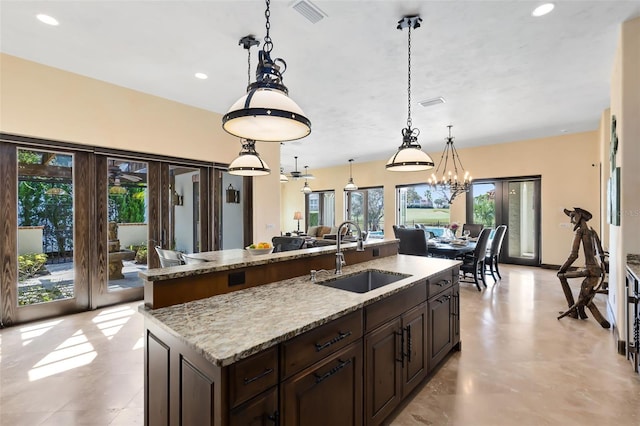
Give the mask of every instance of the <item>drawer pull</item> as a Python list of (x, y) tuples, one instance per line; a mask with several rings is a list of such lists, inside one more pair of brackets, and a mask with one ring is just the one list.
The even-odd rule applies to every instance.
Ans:
[(247, 385), (268, 375), (274, 372), (274, 369), (270, 368), (268, 368), (263, 371), (263, 372), (252, 378), (244, 378), (244, 385)]
[(405, 328), (406, 333), (407, 337), (407, 351), (406, 356), (407, 358), (407, 362), (411, 363), (412, 353), (412, 342), (411, 329), (411, 325), (407, 325)]
[(315, 383), (318, 384), (324, 380), (337, 373), (338, 372), (346, 366), (351, 363), (351, 359), (349, 359), (345, 361), (338, 359), (339, 364), (331, 369), (326, 373), (322, 375), (317, 375), (319, 374), (314, 373), (315, 379), (316, 377)]
[(436, 300), (441, 304), (449, 300), (450, 300), (451, 296), (449, 295), (445, 295), (447, 296), (440, 297), (440, 298)]
[(436, 285), (440, 287), (444, 287), (449, 285), (451, 284), (451, 280), (448, 280), (444, 279), (446, 280), (442, 280), (436, 283)]
[(316, 343), (315, 345), (317, 353), (318, 352), (319, 352), (324, 349), (325, 349), (338, 342), (351, 335), (352, 333), (353, 332), (349, 331), (345, 333), (341, 332), (338, 332), (338, 336), (337, 336), (323, 344)]
[(270, 421), (276, 424), (277, 425), (279, 425), (280, 416), (278, 411), (275, 411), (273, 415), (270, 415), (266, 418)]

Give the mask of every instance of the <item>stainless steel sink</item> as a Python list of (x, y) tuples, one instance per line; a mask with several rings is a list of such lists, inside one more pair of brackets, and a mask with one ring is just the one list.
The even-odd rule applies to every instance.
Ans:
[(341, 277), (318, 283), (321, 285), (357, 293), (364, 293), (387, 285), (410, 276), (407, 274), (401, 274), (376, 270), (368, 270), (351, 275)]

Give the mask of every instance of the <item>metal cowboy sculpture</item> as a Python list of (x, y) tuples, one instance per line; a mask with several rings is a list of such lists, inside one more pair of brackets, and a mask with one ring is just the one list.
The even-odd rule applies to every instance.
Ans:
[[(593, 316), (603, 328), (609, 328), (610, 324), (602, 315), (594, 303), (593, 299), (604, 282), (605, 270), (602, 261), (602, 250), (598, 234), (586, 224), (592, 217), (592, 213), (580, 208), (574, 208), (573, 212), (564, 208), (564, 213), (570, 217), (575, 232), (571, 252), (569, 257), (559, 270), (557, 274), (563, 289), (569, 308), (566, 312), (561, 314), (558, 319), (568, 316), (575, 318), (586, 319), (585, 306), (589, 309)], [(577, 303), (575, 301), (567, 279), (584, 277)], [(567, 271), (578, 257), (581, 244), (585, 259), (585, 267), (574, 271)]]

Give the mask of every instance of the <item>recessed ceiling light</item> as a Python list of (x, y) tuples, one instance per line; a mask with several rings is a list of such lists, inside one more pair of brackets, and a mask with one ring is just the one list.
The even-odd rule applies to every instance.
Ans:
[(54, 18), (48, 15), (44, 14), (39, 14), (35, 16), (37, 19), (46, 24), (54, 26), (58, 26), (59, 22)]
[(195, 73), (195, 77), (199, 79), (203, 79), (202, 80), (209, 78), (208, 77), (206, 74), (198, 72), (199, 73)]
[(552, 3), (545, 3), (535, 8), (532, 12), (532, 16), (536, 17), (540, 17), (549, 13), (554, 9), (555, 5)]

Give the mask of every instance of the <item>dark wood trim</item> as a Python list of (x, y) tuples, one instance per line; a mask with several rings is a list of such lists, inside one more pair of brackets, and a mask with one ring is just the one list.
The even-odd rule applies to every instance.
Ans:
[(249, 177), (243, 177), (243, 201), (244, 205), (243, 214), (243, 246), (246, 247), (253, 243), (253, 178)]
[(95, 220), (94, 227), (95, 249), (94, 256), (92, 260), (92, 286), (91, 305), (92, 309), (96, 309), (99, 305), (99, 301), (102, 295), (107, 292), (108, 272), (107, 266), (108, 264), (107, 255), (108, 251), (107, 240), (108, 240), (107, 225), (108, 182), (106, 178), (108, 169), (106, 156), (96, 156), (94, 161), (95, 165), (95, 172), (96, 176), (102, 176), (102, 179), (97, 178), (95, 182)]
[(154, 247), (158, 245), (164, 247), (163, 234), (162, 236), (163, 225), (160, 219), (162, 208), (161, 206), (160, 193), (162, 187), (161, 178), (161, 169), (158, 163), (153, 162), (149, 164), (148, 189), (148, 213), (149, 217), (148, 224), (148, 268), (156, 268), (160, 267), (160, 262)]
[(222, 241), (222, 210), (223, 196), (224, 192), (222, 186), (222, 175), (223, 171), (219, 169), (213, 169), (211, 179), (211, 190), (210, 194), (213, 204), (213, 215), (212, 219), (213, 227), (211, 233), (213, 240), (213, 250), (220, 250)]
[(199, 238), (201, 243), (200, 251), (209, 251), (213, 250), (211, 231), (211, 223), (210, 219), (212, 216), (211, 179), (212, 169), (207, 167), (201, 167), (199, 170), (200, 174), (199, 178), (200, 192), (200, 234)]
[(74, 202), (76, 206), (84, 206), (80, 209), (74, 209), (74, 215), (73, 219), (74, 227), (73, 252), (74, 280), (77, 310), (85, 310), (89, 308), (91, 278), (90, 274), (93, 255), (92, 232), (92, 221), (95, 216), (94, 211), (95, 207), (93, 189), (95, 185), (95, 168), (90, 153), (77, 151), (74, 155)]
[(16, 255), (17, 239), (17, 190), (17, 150), (15, 145), (0, 142), (0, 272), (0, 304), (1, 308), (0, 315), (0, 325), (10, 325), (16, 320), (17, 298), (17, 290), (15, 284), (17, 280), (17, 259)]

